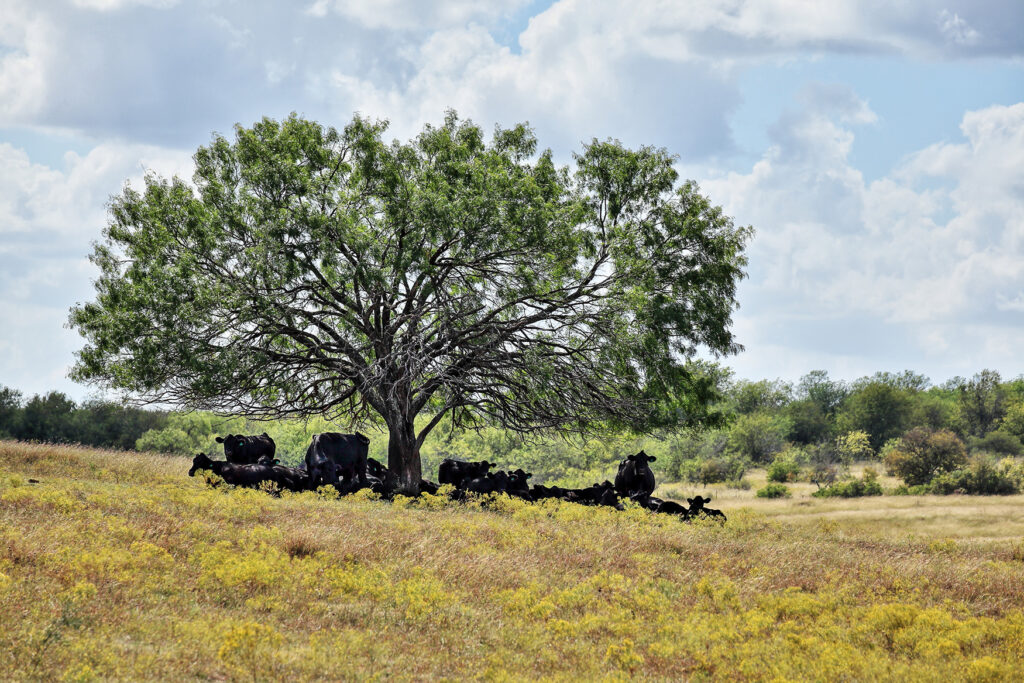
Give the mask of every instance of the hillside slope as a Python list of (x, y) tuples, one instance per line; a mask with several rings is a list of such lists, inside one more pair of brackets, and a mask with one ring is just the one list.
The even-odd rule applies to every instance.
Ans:
[(355, 496), (335, 501), (310, 493), (274, 498), (258, 491), (214, 489), (186, 476), (186, 459), (0, 441), (0, 670), (9, 678), (225, 679), (506, 678), (596, 679), (622, 676), (735, 680), (806, 679), (982, 680), (1006, 678), (1024, 669), (1024, 547), (1012, 539), (975, 542), (879, 533), (849, 524), (835, 503), (826, 504), (813, 521), (732, 507), (728, 525), (688, 524), (640, 510), (620, 512), (551, 501), (543, 505), (504, 501), (488, 509), (431, 498), (389, 504)]

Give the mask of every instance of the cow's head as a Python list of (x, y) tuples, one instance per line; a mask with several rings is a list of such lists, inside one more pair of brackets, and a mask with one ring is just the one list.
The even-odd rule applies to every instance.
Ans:
[(237, 448), (238, 449), (244, 448), (245, 444), (243, 435), (237, 435), (229, 434), (223, 437), (216, 437), (215, 442), (223, 444), (225, 455), (229, 456), (235, 453)]
[(194, 457), (191, 468), (188, 473), (190, 477), (194, 476), (196, 471), (201, 470), (209, 470), (212, 466), (212, 460), (204, 453), (199, 453)]
[(687, 501), (692, 511), (693, 510), (698, 510), (704, 507), (707, 502), (711, 502), (711, 497), (703, 498), (702, 496), (698, 495), (693, 498), (688, 498)]
[(508, 473), (510, 482), (510, 484), (516, 488), (527, 488), (527, 480), (533, 476), (532, 473), (525, 472), (521, 468)]
[(642, 449), (640, 452), (634, 455), (630, 455), (627, 459), (633, 462), (637, 465), (644, 465), (650, 462), (656, 461), (656, 456), (648, 456)]

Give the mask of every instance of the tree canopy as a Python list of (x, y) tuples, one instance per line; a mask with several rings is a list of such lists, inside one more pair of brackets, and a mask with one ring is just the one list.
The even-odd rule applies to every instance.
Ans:
[[(441, 126), (427, 125), (411, 142), (384, 141), (387, 124), (357, 117), (340, 130), (292, 115), (282, 122), (266, 119), (198, 149), (192, 183), (149, 175), (141, 192), (127, 186), (111, 202), (109, 224), (91, 259), (100, 268), (95, 300), (72, 308), (70, 322), (86, 339), (72, 375), (152, 401), (254, 416), (347, 415), (354, 421), (376, 414), (389, 428), (389, 462), (407, 490), (416, 490), (420, 477), (419, 446), (444, 418), (461, 427), (490, 423), (515, 431), (585, 431), (599, 424), (636, 430), (713, 423), (714, 380), (698, 358), (738, 352), (730, 327), (751, 228), (738, 227), (691, 182), (681, 182), (666, 150), (594, 140), (574, 156), (574, 169), (557, 166), (526, 125), (496, 129), (488, 143), (481, 128), (449, 112)], [(432, 418), (416, 432), (413, 419), (422, 412)]]

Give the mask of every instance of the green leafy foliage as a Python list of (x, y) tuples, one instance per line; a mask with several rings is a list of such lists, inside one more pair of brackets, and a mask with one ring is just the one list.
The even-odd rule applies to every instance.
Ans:
[(759, 498), (766, 498), (770, 499), (779, 498), (788, 498), (792, 495), (788, 487), (780, 483), (770, 483), (758, 490), (755, 495)]
[(1006, 388), (1002, 385), (999, 373), (991, 370), (983, 370), (971, 379), (955, 378), (948, 383), (955, 390), (958, 400), (959, 416), (963, 433), (975, 436), (981, 436), (993, 428), (1006, 413)]
[(967, 467), (936, 475), (931, 481), (928, 487), (929, 492), (937, 494), (1000, 495), (1012, 495), (1020, 492), (1022, 483), (1022, 470), (1012, 459), (1005, 459), (997, 463), (990, 458), (982, 456), (973, 458)]
[(771, 482), (784, 483), (796, 481), (800, 475), (802, 463), (805, 459), (804, 454), (795, 448), (791, 448), (778, 454), (767, 469), (767, 479)]
[(900, 477), (910, 486), (929, 484), (938, 473), (955, 471), (967, 463), (966, 449), (963, 443), (953, 432), (946, 430), (933, 431), (918, 426), (906, 433), (900, 441), (898, 446), (887, 453), (885, 464), (890, 473)]
[(888, 440), (900, 436), (908, 428), (912, 405), (908, 390), (886, 382), (870, 380), (856, 387), (843, 404), (837, 416), (837, 426), (841, 432), (862, 431), (868, 434), (871, 448), (877, 449)]
[(857, 497), (883, 495), (883, 490), (877, 479), (877, 472), (869, 467), (864, 473), (861, 479), (856, 479), (835, 483), (829, 486), (821, 488), (814, 492), (811, 496), (823, 498), (834, 497), (852, 498)]
[(167, 414), (161, 411), (145, 410), (109, 401), (90, 399), (78, 405), (63, 393), (53, 391), (24, 400), (20, 391), (0, 386), (0, 438), (66, 443), (77, 443), (91, 446), (126, 449), (133, 448), (138, 438), (146, 431), (167, 424)]
[(968, 441), (969, 451), (974, 452), (985, 452), (1004, 455), (1016, 456), (1021, 454), (1024, 450), (1020, 438), (1001, 428), (990, 432), (981, 437), (971, 437)]
[(785, 417), (764, 412), (758, 412), (739, 416), (728, 431), (727, 448), (731, 454), (758, 464), (768, 464), (776, 454), (786, 447), (786, 436), (791, 426)]

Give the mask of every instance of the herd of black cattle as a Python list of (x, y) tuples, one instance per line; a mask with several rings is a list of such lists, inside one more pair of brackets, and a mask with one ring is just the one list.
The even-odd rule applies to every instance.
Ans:
[[(322, 486), (334, 486), (342, 496), (366, 488), (389, 500), (398, 490), (398, 477), (380, 462), (368, 456), (369, 439), (358, 432), (354, 434), (326, 433), (314, 435), (305, 455), (304, 467), (283, 467), (275, 457), (276, 444), (266, 433), (254, 436), (232, 435), (217, 437), (216, 441), (223, 444), (226, 461), (215, 461), (202, 452), (194, 457), (189, 477), (201, 470), (212, 471), (228, 484), (253, 488), (261, 487), (265, 482), (282, 490), (296, 491), (315, 490)], [(720, 510), (704, 507), (710, 500), (699, 495), (687, 500), (689, 507), (654, 497), (655, 477), (648, 463), (657, 459), (642, 452), (627, 457), (620, 464), (614, 482), (606, 481), (585, 488), (575, 489), (526, 483), (532, 474), (520, 469), (512, 471), (491, 471), (495, 465), (486, 461), (470, 462), (447, 459), (441, 461), (437, 483), (421, 480), (420, 491), (436, 495), (441, 486), (449, 484), (453, 487), (450, 497), (461, 500), (472, 494), (503, 494), (531, 501), (553, 498), (586, 505), (600, 505), (624, 509), (623, 500), (631, 500), (650, 511), (676, 515), (687, 521), (699, 517), (725, 521), (726, 517)]]

